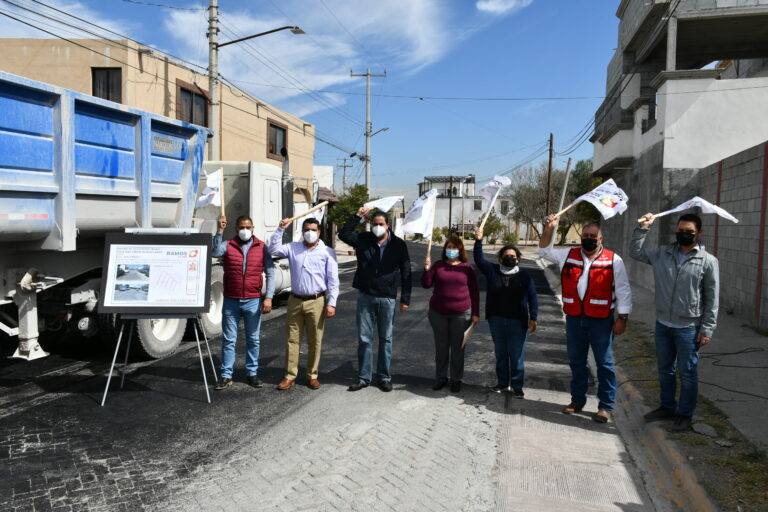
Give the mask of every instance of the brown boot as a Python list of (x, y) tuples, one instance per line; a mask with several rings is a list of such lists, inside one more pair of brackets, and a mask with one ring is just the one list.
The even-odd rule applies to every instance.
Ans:
[(594, 414), (593, 419), (595, 421), (599, 423), (606, 423), (610, 420), (611, 414), (610, 412), (600, 409), (598, 412)]
[(579, 412), (583, 409), (583, 405), (577, 405), (572, 402), (561, 411), (565, 414), (573, 414)]
[(294, 385), (295, 381), (295, 379), (291, 379), (285, 378), (278, 384), (277, 389), (280, 390), (286, 390), (290, 388)]
[(319, 389), (320, 385), (321, 385), (318, 379), (314, 378), (316, 379), (309, 379), (307, 384), (310, 389), (314, 390)]

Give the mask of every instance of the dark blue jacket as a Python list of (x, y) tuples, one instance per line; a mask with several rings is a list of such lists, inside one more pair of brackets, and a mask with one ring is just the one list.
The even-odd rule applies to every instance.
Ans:
[[(486, 319), (488, 318), (491, 308), (498, 305), (491, 303), (492, 299), (492, 291), (503, 287), (502, 279), (503, 275), (500, 270), (500, 265), (496, 263), (492, 263), (485, 259), (483, 252), (481, 239), (475, 242), (473, 253), (475, 263), (478, 269), (485, 275), (487, 283), (486, 310)], [(520, 269), (519, 274), (522, 286), (522, 299), (519, 304), (506, 304), (503, 308), (509, 308), (510, 311), (515, 311), (511, 308), (518, 308), (518, 316), (523, 319), (526, 319), (526, 327), (528, 320), (536, 321), (538, 313), (538, 302), (536, 288), (532, 278), (526, 271)]]

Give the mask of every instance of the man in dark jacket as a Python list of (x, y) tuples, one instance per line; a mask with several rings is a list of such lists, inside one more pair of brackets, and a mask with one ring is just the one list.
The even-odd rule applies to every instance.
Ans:
[[(260, 341), (261, 314), (271, 312), (275, 286), (273, 261), (264, 243), (253, 235), (253, 223), (249, 216), (241, 216), (236, 221), (237, 237), (227, 241), (222, 240), (227, 221), (226, 216), (221, 216), (217, 232), (213, 240), (212, 257), (221, 258), (224, 269), (224, 300), (222, 308), (222, 351), (221, 378), (214, 390), (223, 390), (232, 386), (232, 380), (239, 323), (242, 316), (245, 329), (247, 383), (253, 387), (258, 388), (262, 387), (262, 382), (257, 375)], [(267, 283), (262, 283), (265, 275)]]
[(378, 387), (384, 392), (392, 391), (390, 368), (392, 349), (392, 334), (397, 292), (396, 270), (400, 271), (401, 286), (400, 311), (408, 311), (411, 292), (411, 269), (407, 246), (403, 240), (393, 234), (390, 228), (388, 215), (378, 210), (371, 220), (371, 232), (356, 233), (355, 229), (371, 209), (363, 206), (340, 230), (339, 237), (342, 241), (356, 249), (358, 263), (352, 286), (359, 290), (356, 315), (359, 339), (358, 352), (359, 373), (357, 383), (350, 386), (349, 391), (357, 391), (368, 386), (372, 379), (372, 364), (373, 352), (372, 347), (376, 330), (378, 330), (379, 342), (377, 369)]

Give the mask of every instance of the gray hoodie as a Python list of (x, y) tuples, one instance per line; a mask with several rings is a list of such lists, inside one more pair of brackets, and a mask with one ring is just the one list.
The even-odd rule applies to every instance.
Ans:
[(679, 247), (677, 243), (655, 248), (643, 248), (648, 229), (634, 228), (629, 254), (634, 259), (651, 265), (655, 276), (655, 298), (657, 318), (671, 323), (700, 328), (700, 333), (707, 337), (711, 337), (716, 326), (719, 303), (719, 264), (717, 258), (705, 251), (704, 246), (699, 244), (693, 249), (682, 265), (678, 266)]

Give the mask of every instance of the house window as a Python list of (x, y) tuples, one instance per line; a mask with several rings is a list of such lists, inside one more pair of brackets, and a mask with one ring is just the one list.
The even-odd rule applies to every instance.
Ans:
[(116, 102), (122, 102), (122, 93), (121, 68), (92, 68), (92, 95), (96, 97)]
[(197, 87), (191, 84), (177, 80), (177, 119), (185, 122), (202, 126), (208, 126), (208, 101), (204, 91)]
[(500, 210), (502, 215), (507, 215), (509, 212), (509, 201), (505, 200), (502, 200), (501, 203)]
[(474, 200), (474, 211), (481, 211), (482, 209), (482, 200)]
[(267, 157), (273, 159), (283, 161), (283, 150), (287, 151), (287, 126), (281, 124), (271, 120), (268, 120), (267, 141)]

